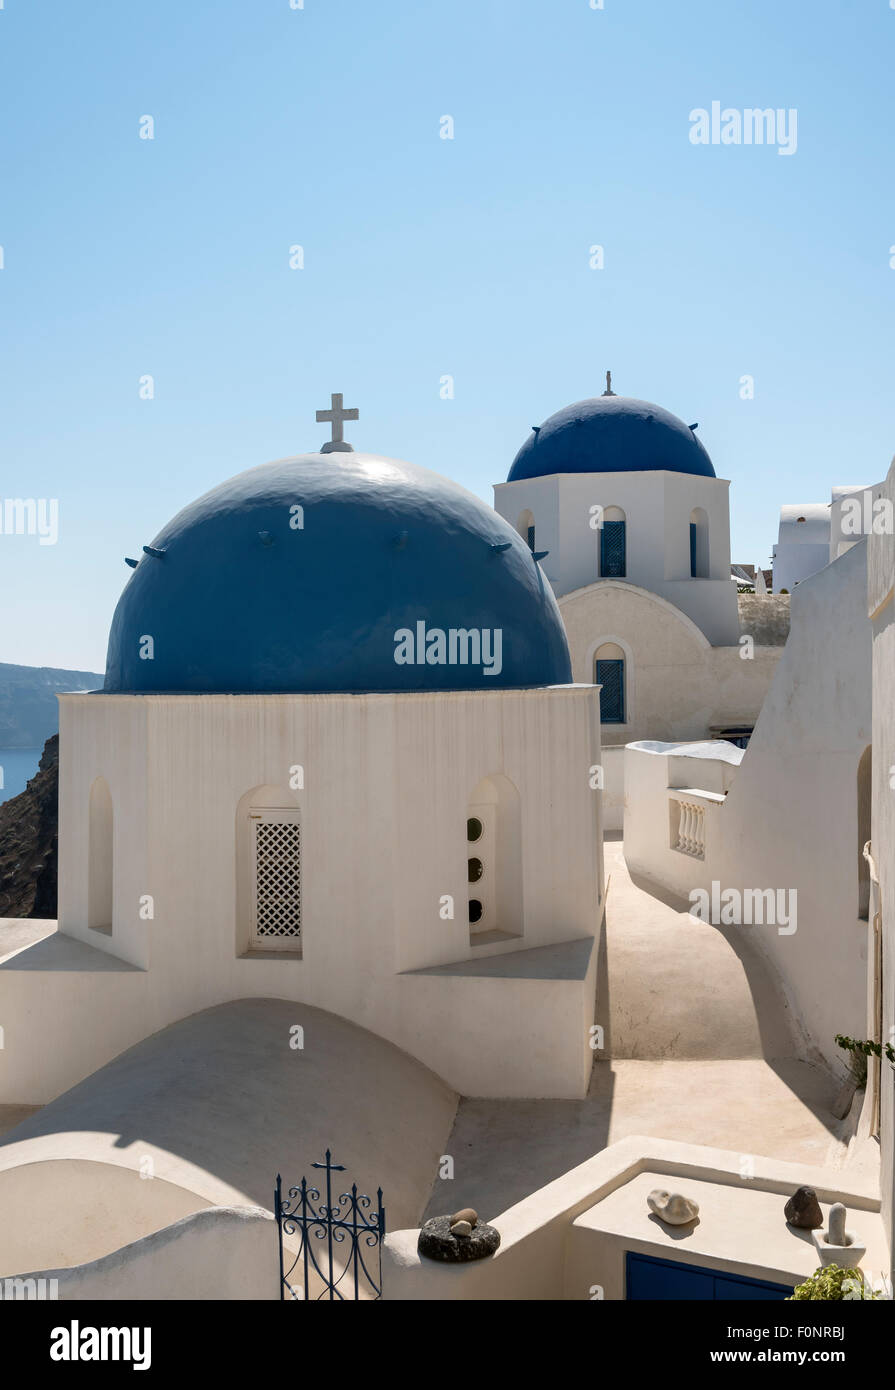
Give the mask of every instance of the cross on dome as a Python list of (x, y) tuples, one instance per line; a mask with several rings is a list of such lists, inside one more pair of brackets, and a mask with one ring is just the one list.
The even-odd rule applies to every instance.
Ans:
[(343, 393), (331, 393), (331, 407), (327, 410), (316, 410), (316, 422), (332, 422), (331, 439), (321, 446), (320, 453), (339, 452), (353, 452), (353, 447), (344, 441), (343, 425), (345, 420), (359, 420), (359, 412), (357, 408), (343, 408)]

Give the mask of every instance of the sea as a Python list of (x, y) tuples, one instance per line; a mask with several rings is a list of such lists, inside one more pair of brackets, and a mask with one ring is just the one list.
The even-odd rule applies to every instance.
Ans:
[(30, 749), (0, 749), (0, 804), (17, 795), (25, 789), (27, 781), (36, 774), (43, 749), (39, 747)]

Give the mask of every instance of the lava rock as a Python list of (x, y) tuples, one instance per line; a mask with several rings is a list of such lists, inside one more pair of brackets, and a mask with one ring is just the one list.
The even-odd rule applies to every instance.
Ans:
[(823, 1227), (823, 1216), (815, 1190), (809, 1187), (801, 1186), (790, 1198), (785, 1205), (784, 1214), (788, 1223), (796, 1228), (807, 1229), (817, 1229)]
[(467, 1262), (488, 1257), (496, 1251), (500, 1243), (500, 1233), (493, 1227), (481, 1221), (471, 1228), (469, 1234), (460, 1236), (452, 1234), (451, 1229), (454, 1219), (448, 1215), (429, 1219), (421, 1228), (418, 1243), (419, 1253), (439, 1262)]

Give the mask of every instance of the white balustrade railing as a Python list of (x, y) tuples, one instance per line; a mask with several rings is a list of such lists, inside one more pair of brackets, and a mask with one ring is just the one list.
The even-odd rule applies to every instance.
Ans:
[(690, 801), (678, 800), (679, 812), (678, 835), (675, 849), (690, 856), (701, 859), (705, 859), (705, 814), (704, 807)]

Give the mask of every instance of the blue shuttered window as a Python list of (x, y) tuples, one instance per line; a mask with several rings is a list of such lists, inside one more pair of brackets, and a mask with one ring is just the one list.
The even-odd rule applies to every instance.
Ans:
[(624, 678), (624, 659), (598, 659), (595, 664), (595, 683), (602, 686), (600, 693), (600, 714), (602, 723), (625, 723)]
[(604, 521), (601, 530), (600, 553), (600, 577), (626, 577), (626, 521)]

